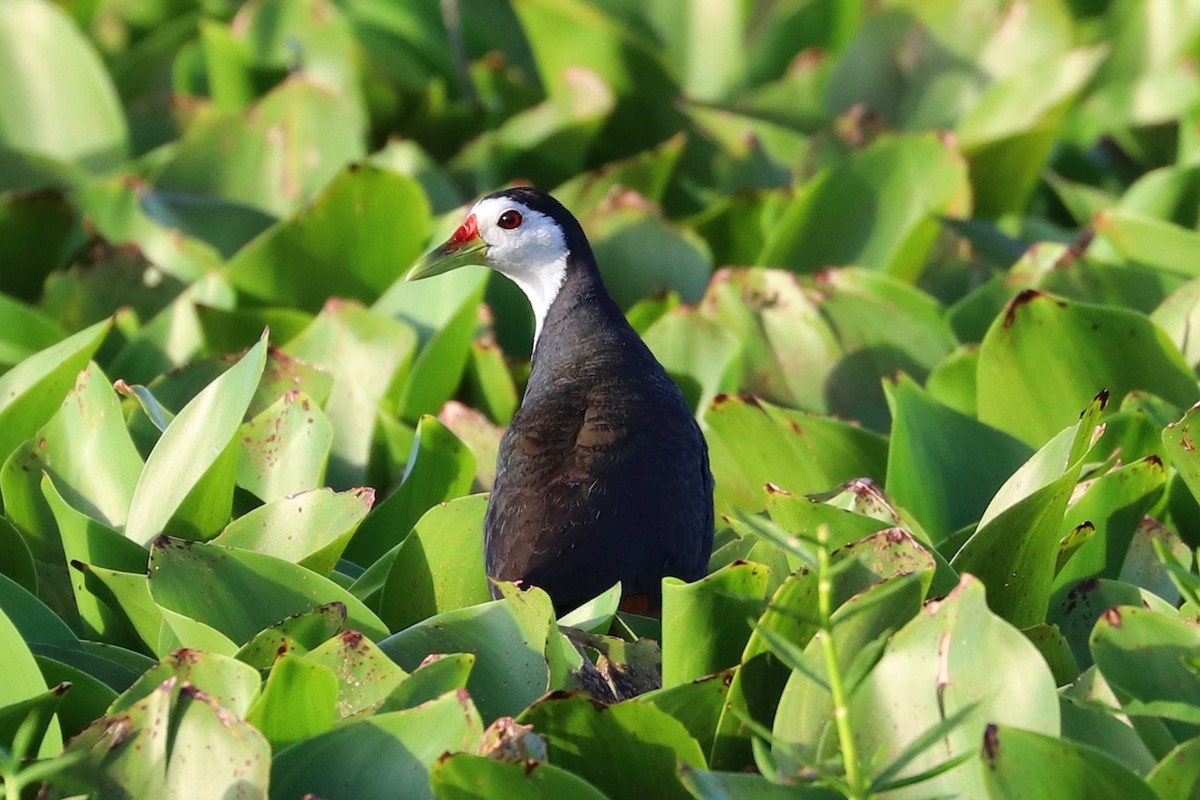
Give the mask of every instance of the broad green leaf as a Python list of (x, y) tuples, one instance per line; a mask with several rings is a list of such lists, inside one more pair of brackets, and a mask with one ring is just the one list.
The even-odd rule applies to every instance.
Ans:
[(704, 414), (712, 467), (717, 486), (715, 498), (718, 510), (737, 507), (751, 512), (765, 507), (766, 494), (762, 487), (769, 482), (796, 495), (827, 490), (849, 479), (863, 477), (880, 479), (885, 472), (886, 442), (875, 434), (836, 420), (790, 411), (747, 396), (719, 395)]
[[(6, 370), (37, 352), (51, 346), (66, 337), (66, 333), (59, 324), (48, 315), (5, 294), (0, 294), (0, 370)], [(9, 288), (0, 291), (13, 291)]]
[(246, 714), (246, 720), (260, 730), (276, 751), (329, 730), (336, 720), (335, 707), (339, 683), (336, 675), (328, 668), (300, 657), (285, 654), (275, 661), (261, 693)]
[(1070, 302), (1031, 290), (1019, 294), (993, 323), (980, 347), (978, 373), (978, 407), (981, 420), (1038, 447), (1072, 421), (1093, 395), (1105, 388), (1116, 403), (1134, 389), (1146, 390), (1182, 407), (1191, 406), (1200, 396), (1195, 377), (1166, 336), (1144, 316), (1124, 309)]
[[(83, 759), (53, 778), (65, 788), (79, 785), (104, 787), (106, 791), (140, 797), (171, 797), (222, 798), (234, 795), (265, 798), (270, 766), (270, 748), (261, 734), (214, 701), (208, 694), (178, 678), (169, 678), (145, 697), (122, 711), (99, 720), (72, 741), (67, 753), (78, 754)], [(122, 746), (128, 736), (136, 737), (139, 747)]]
[(1200, 676), (1195, 668), (1194, 655), (1200, 647), (1200, 630), (1183, 620), (1169, 618), (1141, 607), (1117, 606), (1104, 611), (1097, 622), (1090, 639), (1091, 650), (1102, 675), (1123, 700), (1122, 706), (1127, 713), (1134, 715), (1158, 716), (1191, 724), (1190, 731), (1200, 724)]
[[(0, 607), (0, 646), (7, 655), (4, 681), (0, 683), (0, 708), (29, 701), (47, 692), (47, 685), (29, 648), (17, 627), (4, 610)], [(45, 756), (57, 754), (63, 745), (58, 721), (52, 721), (38, 753)]]
[(211, 383), (176, 416), (150, 453), (133, 494), (125, 535), (132, 540), (147, 545), (163, 532), (189, 539), (208, 538), (228, 521), (235, 466), (234, 438), (252, 399), (265, 365), (266, 341), (264, 336), (237, 364)]
[[(98, 171), (108, 169), (122, 162), (129, 153), (129, 133), (118, 96), (102, 61), (88, 41), (59, 7), (43, 0), (15, 0), (0, 7), (0, 95), (6, 99), (0, 114), (0, 146), (41, 154)], [(50, 51), (56, 55), (52, 60), (44, 57)]]
[[(935, 400), (905, 374), (884, 385), (892, 420), (891, 436), (888, 444), (887, 493), (899, 504), (916, 516), (935, 539), (940, 540), (967, 524), (978, 521), (991, 498), (1002, 484), (1032, 453), (1023, 443)], [(977, 457), (986, 451), (988, 458)]]
[(1191, 428), (1200, 417), (1200, 407), (1192, 407), (1181, 419), (1166, 426), (1162, 433), (1163, 443), (1171, 464), (1178, 472), (1194, 497), (1200, 497), (1200, 454), (1196, 454), (1196, 447)]
[(4, 518), (0, 516), (0, 573), (5, 575), (31, 592), (37, 592), (37, 578), (33, 558), (28, 547), (15, 527)]
[(72, 569), (82, 575), (82, 584), (86, 591), (125, 617), (129, 625), (149, 650), (159, 656), (163, 656), (180, 646), (179, 640), (165, 623), (162, 610), (155, 604), (151, 596), (146, 572), (130, 572), (95, 566), (76, 561), (71, 564)]
[[(957, 589), (942, 601), (927, 606), (921, 614), (893, 636), (880, 660), (850, 697), (850, 711), (857, 746), (862, 753), (878, 753), (879, 763), (887, 763), (922, 733), (956, 711), (975, 705), (965, 721), (945, 736), (945, 744), (925, 751), (898, 777), (919, 772), (976, 747), (989, 723), (1008, 724), (1049, 735), (1059, 733), (1059, 713), (1053, 677), (1036, 649), (1016, 630), (988, 610), (982, 584), (966, 575)], [(894, 796), (925, 798), (943, 792), (980, 792), (980, 777), (972, 761), (930, 780), (896, 791)]]
[[(369, 639), (356, 631), (346, 631), (329, 639), (303, 656), (304, 660), (324, 666), (338, 678), (338, 688), (335, 706), (337, 717), (343, 719), (377, 709), (408, 676)], [(445, 692), (437, 692), (435, 696), (439, 696)]]
[(981, 738), (983, 742), (978, 766), (979, 796), (989, 798), (1029, 797), (1034, 798), (1083, 797), (1117, 800), (1154, 800), (1156, 793), (1128, 769), (1094, 750), (1052, 737), (1044, 732), (1023, 729), (1014, 722), (988, 725)]
[(285, 497), (257, 508), (232, 522), (210, 543), (261, 553), (305, 567), (321, 575), (327, 575), (332, 571), (346, 544), (370, 509), (374, 499), (374, 490), (367, 488), (338, 493), (327, 489), (317, 489)]
[(487, 795), (511, 798), (537, 798), (568, 797), (579, 800), (605, 800), (606, 796), (589, 783), (576, 775), (552, 764), (530, 760), (525, 763), (509, 763), (467, 753), (458, 753), (439, 760), (433, 766), (430, 772), (430, 787), (435, 800), (469, 800)]
[[(970, 206), (966, 164), (962, 156), (933, 135), (888, 137), (823, 172), (800, 188), (759, 255), (757, 264), (785, 266), (799, 272), (812, 272), (824, 267), (854, 265), (875, 269), (910, 281), (919, 276), (939, 228), (935, 215), (968, 216)], [(862, 208), (871, 208), (872, 215), (861, 214)]]
[(241, 446), (237, 458), (237, 484), (267, 503), (322, 486), (333, 438), (332, 428), (324, 413), (313, 399), (298, 390), (292, 390), (240, 427)]
[(237, 252), (227, 266), (227, 278), (240, 293), (257, 303), (318, 312), (331, 296), (368, 302), (384, 291), (423, 248), (430, 235), (430, 212), (417, 182), (392, 172), (363, 166), (353, 166), (341, 171), (300, 213), (280, 223)]
[(759, 774), (736, 772), (721, 772), (696, 769), (681, 765), (681, 780), (694, 797), (700, 800), (834, 800), (843, 796), (833, 790), (803, 786), (790, 786), (778, 784)]
[(682, 723), (689, 733), (699, 744), (703, 752), (707, 753), (711, 751), (716, 728), (732, 681), (732, 670), (725, 670), (703, 678), (675, 686), (655, 690), (638, 695), (630, 701), (649, 704), (663, 711)]
[(680, 387), (689, 405), (698, 411), (707, 408), (717, 394), (736, 390), (738, 373), (740, 369), (738, 358), (741, 346), (736, 337), (726, 329), (686, 307), (680, 306), (661, 316), (643, 335), (646, 343), (659, 361)]
[(752, 632), (748, 621), (761, 615), (766, 601), (768, 570), (757, 563), (735, 563), (691, 584), (672, 578), (664, 580), (662, 619), (663, 670), (662, 681), (664, 688), (679, 685), (736, 665)]
[(346, 723), (318, 736), (305, 740), (277, 754), (272, 763), (271, 787), (273, 796), (282, 798), (299, 797), (308, 793), (330, 800), (382, 800), (399, 796), (410, 798), (432, 798), (428, 771), (444, 752), (470, 751), (484, 732), (482, 722), (467, 692), (460, 690), (413, 709), (377, 715)]
[(104, 321), (91, 326), (29, 357), (0, 376), (0, 458), (7, 460), (15, 448), (53, 417), (59, 406), (75, 384), (78, 373), (84, 369), (107, 335), (112, 321)]
[(419, 667), (410, 674), (404, 676), (398, 685), (387, 695), (378, 711), (382, 713), (416, 707), (452, 691), (465, 689), (476, 660), (474, 653), (456, 653), (452, 654), (431, 654), (424, 659)]
[(34, 301), (41, 295), (45, 279), (52, 270), (63, 266), (76, 224), (75, 212), (62, 193), (52, 190), (0, 194), (0, 263), (19, 265), (0, 274), (0, 305), (5, 317), (0, 324), (0, 366), (11, 365), (65, 337), (52, 320), (25, 306), (16, 299)]
[(1159, 797), (1194, 797), (1200, 788), (1200, 738), (1195, 738), (1181, 744), (1159, 762), (1146, 777), (1146, 781)]
[[(362, 603), (332, 582), (302, 567), (262, 554), (220, 546), (160, 537), (152, 547), (150, 559), (150, 592), (156, 603), (165, 610), (211, 626), (239, 644), (246, 642), (262, 630), (290, 615), (308, 611), (321, 604), (336, 601), (346, 605), (348, 625), (377, 640), (385, 636), (388, 630)], [(205, 586), (206, 592), (195, 592), (195, 586)]]
[(465, 389), (470, 406), (483, 412), (493, 422), (503, 425), (509, 424), (519, 404), (516, 386), (505, 362), (504, 355), (497, 345), (484, 341), (472, 341), (470, 355), (465, 374)]
[(969, 572), (984, 582), (988, 590), (988, 603), (994, 611), (1016, 627), (1029, 627), (1044, 621), (1051, 593), (1063, 519), (1084, 458), (1094, 440), (1096, 423), (1107, 399), (1102, 394), (1083, 411), (1078, 422), (1055, 436), (1005, 482), (984, 512), (976, 531), (962, 546), (951, 561), (953, 568), (961, 574)]
[(236, 652), (235, 658), (261, 670), (268, 670), (277, 659), (284, 655), (303, 655), (328, 641), (346, 627), (347, 611), (345, 604), (335, 600), (315, 606), (308, 610), (295, 613), (257, 633)]
[(621, 584), (618, 582), (598, 596), (560, 617), (557, 623), (563, 627), (574, 627), (592, 633), (606, 633), (619, 607), (621, 596)]
[(406, 671), (414, 671), (429, 655), (439, 653), (474, 653), (477, 665), (471, 670), (468, 686), (472, 697), (477, 699), (482, 716), (489, 721), (499, 716), (516, 714), (548, 690), (550, 675), (546, 652), (548, 627), (553, 621), (553, 613), (547, 598), (544, 619), (533, 625), (523, 616), (519, 605), (528, 601), (519, 596), (443, 613), (398, 633), (379, 643), (381, 649)]
[(254, 207), (280, 217), (298, 210), (345, 165), (364, 156), (362, 111), (350, 97), (335, 95), (301, 76), (284, 81), (249, 110), (210, 114), (189, 129), (169, 155), (155, 181), (159, 188), (212, 195)]
[(202, 691), (217, 704), (243, 718), (260, 691), (261, 678), (257, 670), (236, 659), (192, 649), (181, 649), (167, 655), (140, 676), (137, 681), (118, 697), (109, 710), (113, 714), (126, 710), (155, 693), (165, 681), (172, 679), (193, 686)]
[(444, 612), (488, 602), (492, 599), (484, 567), (483, 544), (483, 523), (488, 499), (485, 495), (472, 495), (436, 505), (423, 514), (410, 533), (399, 545), (382, 589), (378, 613), (392, 630), (400, 630)]
[(288, 354), (323, 369), (334, 377), (333, 386), (324, 410), (333, 429), (333, 443), (326, 481), (334, 489), (346, 489), (365, 484), (377, 415), (391, 385), (406, 375), (416, 346), (416, 336), (409, 326), (370, 312), (357, 303), (330, 300), (313, 322), (301, 335), (284, 345)]
[(1159, 614), (1174, 616), (1175, 610), (1161, 599), (1130, 584), (1107, 579), (1086, 579), (1073, 585), (1067, 585), (1058, 589), (1052, 598), (1047, 620), (1059, 628), (1071, 649), (1079, 668), (1086, 668), (1093, 663), (1092, 651), (1088, 642), (1097, 621), (1109, 609), (1117, 606), (1144, 604)]
[[(676, 772), (677, 762), (704, 769), (706, 762), (698, 744), (678, 721), (651, 705), (627, 702), (607, 707), (601, 706), (582, 694), (564, 695), (553, 694), (531, 706), (520, 715), (518, 722), (532, 724), (537, 732), (546, 737), (550, 761), (584, 778), (609, 795), (616, 797), (656, 796), (661, 797), (689, 797)], [(608, 766), (614, 763), (622, 764), (624, 768), (616, 771)]]
[(419, 422), (413, 448), (400, 485), (376, 507), (359, 528), (346, 550), (346, 558), (363, 566), (369, 566), (406, 537), (423, 514), (438, 503), (461, 496), (469, 490), (475, 470), (474, 458), (469, 450), (437, 419), (425, 415)]

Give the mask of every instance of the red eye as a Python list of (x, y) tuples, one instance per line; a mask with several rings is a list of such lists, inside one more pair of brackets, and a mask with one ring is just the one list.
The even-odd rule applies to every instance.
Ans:
[(498, 218), (498, 223), (501, 228), (512, 230), (520, 226), (522, 222), (522, 217), (520, 213), (514, 210), (507, 210)]

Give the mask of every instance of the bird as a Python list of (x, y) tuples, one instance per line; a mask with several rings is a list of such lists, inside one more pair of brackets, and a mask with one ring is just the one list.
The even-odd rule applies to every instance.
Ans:
[[(530, 376), (519, 408), (501, 438), (495, 479), (483, 523), (484, 568), (490, 578), (544, 589), (559, 617), (621, 582), (623, 610), (654, 616), (661, 614), (661, 580), (668, 575), (692, 582), (705, 576), (714, 534), (713, 481), (705, 439), (683, 394), (629, 323), (603, 283), (596, 259), (580, 222), (554, 196), (528, 186), (497, 191), (478, 200), (449, 239), (420, 258), (405, 279), (420, 280), (466, 265), (487, 266), (515, 283), (529, 300), (535, 321)], [(493, 581), (492, 595), (501, 597)]]

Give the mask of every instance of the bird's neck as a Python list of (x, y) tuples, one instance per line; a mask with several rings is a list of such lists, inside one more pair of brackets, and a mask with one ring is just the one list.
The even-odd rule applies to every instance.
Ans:
[(564, 278), (538, 326), (532, 358), (532, 370), (536, 373), (556, 373), (585, 366), (584, 360), (601, 357), (606, 350), (634, 334), (617, 305), (605, 289), (596, 266), (585, 263), (568, 263)]

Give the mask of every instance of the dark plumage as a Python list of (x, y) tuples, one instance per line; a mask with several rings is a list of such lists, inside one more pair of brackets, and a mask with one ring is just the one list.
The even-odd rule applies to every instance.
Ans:
[[(418, 277), (433, 273), (439, 261), (458, 253), (473, 232), (484, 244), (484, 257), (471, 262), (490, 265), (513, 278), (529, 296), (539, 323), (528, 386), (521, 406), (501, 441), (496, 480), (487, 511), (484, 544), (489, 576), (539, 586), (549, 593), (559, 613), (566, 612), (621, 580), (625, 596), (646, 595), (652, 608), (659, 605), (661, 577), (670, 575), (693, 581), (705, 574), (713, 536), (712, 480), (705, 441), (680, 391), (629, 324), (603, 286), (591, 248), (579, 223), (557, 200), (535, 189), (501, 191), (481, 200), (455, 236), (417, 268)], [(528, 252), (532, 261), (527, 272), (518, 246), (487, 241), (522, 234), (522, 224), (530, 225), (525, 235), (539, 239)], [(521, 215), (517, 228), (493, 224), (510, 207)], [(562, 231), (558, 249), (543, 244), (555, 234), (543, 217)]]

